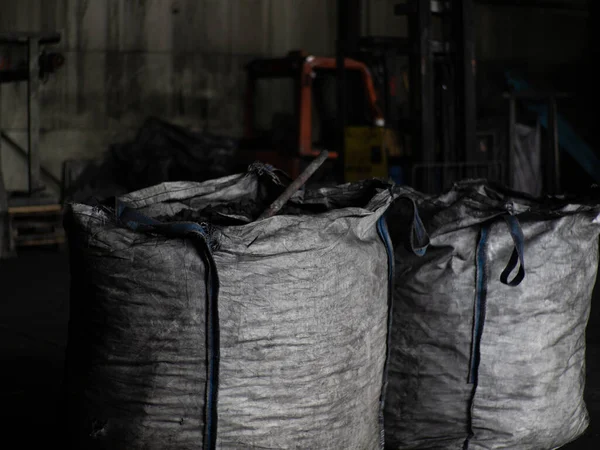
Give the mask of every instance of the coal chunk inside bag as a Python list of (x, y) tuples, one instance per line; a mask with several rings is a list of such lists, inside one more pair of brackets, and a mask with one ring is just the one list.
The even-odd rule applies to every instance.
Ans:
[(118, 199), (130, 212), (117, 217), (123, 207), (71, 205), (66, 218), (73, 272), (67, 375), (72, 448), (125, 449), (264, 449), (268, 448), (373, 449), (382, 447), (382, 386), (386, 360), (391, 248), (387, 247), (381, 219), (392, 199), (388, 188), (380, 182), (365, 182), (298, 193), (278, 216), (260, 221), (253, 220), (268, 204), (268, 190), (282, 191), (278, 179), (265, 167), (247, 174), (201, 183), (169, 183), (138, 191)]
[(592, 201), (580, 202), (576, 199), (552, 198), (536, 199), (476, 180), (460, 183), (441, 196), (427, 196), (409, 189), (398, 188), (397, 193), (413, 196), (431, 240), (426, 256), (419, 258), (407, 252), (402, 244), (410, 211), (399, 201), (390, 209), (388, 220), (395, 249), (395, 283), (389, 383), (385, 414), (387, 446), (396, 449), (467, 448), (471, 449), (512, 448), (537, 450), (558, 448), (577, 438), (585, 431), (589, 421), (583, 398), (585, 379), (585, 333), (598, 266), (598, 236), (600, 232), (600, 206)]

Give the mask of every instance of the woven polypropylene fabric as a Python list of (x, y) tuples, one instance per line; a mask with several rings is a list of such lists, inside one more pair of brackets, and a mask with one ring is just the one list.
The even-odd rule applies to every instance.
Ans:
[[(442, 196), (426, 196), (410, 190), (399, 188), (404, 194), (413, 196), (432, 241), (424, 258), (413, 257), (400, 245), (408, 212), (400, 202), (390, 213), (389, 221), (392, 237), (395, 241), (396, 267), (392, 342), (388, 393), (385, 418), (387, 445), (394, 449), (463, 449), (509, 449), (536, 450), (557, 448), (581, 436), (589, 423), (583, 398), (585, 379), (585, 333), (598, 266), (598, 236), (600, 232), (600, 209), (597, 204), (554, 198), (537, 200), (476, 181), (460, 183)], [(470, 384), (468, 380), (472, 359), (474, 304), (476, 300), (477, 258), (478, 242), (484, 225), (488, 231), (484, 251), (486, 282), (486, 309), (480, 345), (477, 383)], [(500, 276), (516, 247), (503, 217), (508, 214), (518, 220), (524, 237), (525, 279), (516, 287), (501, 284)]]
[[(213, 226), (210, 237), (219, 280), (220, 358), (217, 449), (379, 449), (381, 445), (380, 400), (387, 345), (388, 307), (388, 254), (376, 226), (392, 199), (389, 191), (376, 189), (367, 184), (348, 185), (295, 195), (290, 204), (294, 212), (239, 225)], [(203, 449), (206, 381), (206, 266), (192, 239), (135, 231), (121, 225), (110, 209), (71, 204), (66, 221), (72, 255), (73, 284), (67, 379), (69, 388), (71, 429), (77, 430), (74, 447), (112, 449)], [(165, 219), (204, 208), (258, 201), (261, 185), (254, 173), (200, 183), (168, 183), (127, 195), (119, 200), (140, 214)], [(245, 221), (243, 214), (234, 213), (230, 219)]]

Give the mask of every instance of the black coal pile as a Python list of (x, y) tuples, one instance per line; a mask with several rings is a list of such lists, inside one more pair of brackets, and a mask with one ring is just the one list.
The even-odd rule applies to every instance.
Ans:
[[(387, 189), (389, 185), (379, 179), (370, 179), (358, 182), (345, 184), (342, 189), (338, 186), (330, 186), (317, 189), (301, 189), (280, 210), (280, 215), (304, 215), (308, 216), (322, 214), (332, 209), (339, 208), (361, 207), (366, 208), (370, 201), (379, 191)], [(183, 209), (168, 216), (160, 216), (156, 219), (163, 222), (187, 222), (208, 223), (219, 226), (230, 226), (247, 224), (257, 220), (260, 214), (264, 212), (265, 204), (270, 204), (281, 194), (282, 190), (272, 189), (263, 193), (260, 201), (250, 198), (233, 203), (227, 203), (209, 204), (203, 208), (193, 209)], [(113, 205), (115, 201), (111, 198), (105, 205)], [(278, 172), (278, 176), (285, 176), (285, 173)]]
[(233, 138), (195, 132), (153, 117), (143, 124), (133, 141), (115, 144), (111, 146), (104, 160), (98, 163), (94, 162), (70, 161), (65, 164), (65, 186), (62, 200), (69, 202), (88, 203), (91, 199), (101, 200), (169, 181), (203, 181), (232, 174), (237, 142)]

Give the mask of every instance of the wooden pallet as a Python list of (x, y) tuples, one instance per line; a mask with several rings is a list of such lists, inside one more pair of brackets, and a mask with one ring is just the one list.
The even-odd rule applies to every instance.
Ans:
[(62, 225), (62, 205), (58, 204), (52, 204), (48, 205), (39, 205), (17, 206), (8, 208), (8, 243), (10, 253), (14, 253), (18, 247), (43, 246), (57, 245), (62, 246), (65, 242), (65, 234)]

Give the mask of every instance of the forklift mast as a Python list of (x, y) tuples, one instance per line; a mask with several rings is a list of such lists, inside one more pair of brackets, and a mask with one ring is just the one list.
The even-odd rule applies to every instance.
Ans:
[[(280, 166), (294, 160), (297, 167), (290, 169), (291, 175), (297, 173), (303, 161), (317, 156), (321, 150), (329, 150), (329, 160), (336, 160), (339, 155), (336, 148), (336, 58), (312, 56), (302, 51), (292, 51), (286, 57), (254, 60), (247, 65), (247, 87), (245, 103), (245, 121), (244, 140), (255, 151), (255, 155)], [(367, 65), (354, 59), (346, 58), (344, 64), (347, 76), (346, 87), (349, 99), (347, 107), (347, 125), (357, 127), (384, 128), (385, 120), (371, 73)]]

